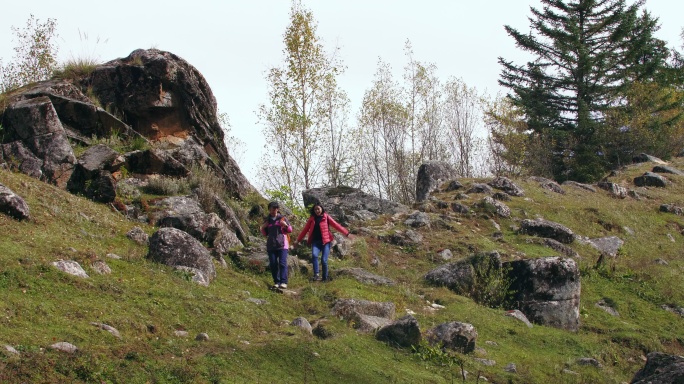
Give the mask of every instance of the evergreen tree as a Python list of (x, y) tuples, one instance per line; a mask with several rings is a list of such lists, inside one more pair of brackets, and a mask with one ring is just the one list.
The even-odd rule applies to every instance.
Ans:
[(535, 33), (524, 34), (507, 25), (504, 29), (515, 39), (517, 46), (533, 55), (534, 59), (523, 66), (498, 58), (503, 68), (499, 83), (512, 91), (510, 96), (515, 106), (521, 109), (534, 139), (544, 141), (551, 150), (551, 172), (557, 180), (593, 181), (600, 177), (610, 165), (601, 150), (605, 127), (604, 114), (630, 82), (652, 80), (664, 63), (667, 55), (663, 42), (652, 37), (658, 22), (646, 12), (639, 13), (643, 0), (628, 6), (624, 0), (542, 0), (543, 10), (532, 8), (531, 27)]

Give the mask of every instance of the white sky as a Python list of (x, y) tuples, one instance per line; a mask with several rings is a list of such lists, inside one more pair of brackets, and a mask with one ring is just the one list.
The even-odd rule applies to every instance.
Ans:
[[(10, 26), (23, 28), (31, 13), (42, 22), (56, 18), (60, 59), (90, 57), (105, 61), (126, 56), (137, 48), (155, 48), (171, 52), (185, 59), (205, 76), (218, 102), (219, 111), (229, 115), (234, 135), (246, 143), (248, 148), (239, 164), (243, 172), (257, 188), (255, 163), (262, 157), (264, 142), (255, 112), (260, 104), (267, 102), (267, 84), (264, 78), (266, 69), (283, 64), (282, 36), (289, 22), (290, 1), (286, 0), (120, 0), (112, 2), (97, 2), (82, 0), (17, 0), (4, 3), (0, 15), (0, 57), (6, 62), (13, 58), (14, 37)], [(498, 56), (523, 64), (525, 57), (504, 30), (503, 25), (510, 25), (523, 32), (529, 31), (529, 6), (539, 6), (538, 0), (303, 0), (304, 5), (311, 10), (318, 25), (318, 34), (327, 50), (337, 46), (348, 71), (338, 80), (352, 101), (352, 126), (365, 90), (371, 86), (379, 58), (391, 65), (395, 72), (395, 79), (400, 80), (405, 65), (404, 44), (407, 39), (411, 41), (416, 61), (437, 64), (440, 79), (461, 78), (470, 86), (493, 95), (501, 90), (497, 83), (500, 71)], [(647, 0), (645, 8), (660, 19), (661, 29), (656, 35), (673, 47), (681, 48), (680, 33), (684, 24), (684, 0)], [(79, 32), (87, 34), (87, 39), (79, 39)]]

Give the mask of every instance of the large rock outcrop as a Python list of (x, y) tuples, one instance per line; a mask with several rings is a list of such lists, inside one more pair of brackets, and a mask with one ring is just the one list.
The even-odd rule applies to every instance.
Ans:
[(657, 352), (652, 352), (648, 354), (646, 364), (641, 370), (636, 373), (631, 382), (633, 384), (661, 384), (684, 383), (684, 357)]
[[(177, 177), (188, 175), (194, 167), (209, 169), (221, 179), (232, 196), (241, 199), (256, 190), (242, 174), (237, 164), (228, 154), (224, 141), (224, 134), (217, 117), (216, 101), (207, 83), (199, 71), (184, 60), (172, 53), (152, 49), (134, 51), (129, 57), (114, 60), (97, 66), (91, 74), (75, 79), (55, 79), (29, 85), (12, 93), (5, 101), (6, 108), (0, 110), (0, 123), (4, 128), (0, 161), (31, 176), (38, 178), (101, 202), (111, 202), (120, 176), (112, 168), (125, 168), (128, 173), (145, 175), (160, 174)], [(82, 157), (77, 163), (71, 143), (88, 147), (112, 139), (129, 143), (134, 148), (143, 148), (119, 155), (116, 161), (99, 157), (97, 165)], [(84, 187), (94, 184), (99, 187), (98, 191), (89, 191)]]
[(19, 142), (30, 151), (33, 156), (41, 161), (40, 177), (50, 183), (64, 187), (70, 176), (76, 160), (65, 130), (49, 98), (44, 96), (34, 98), (11, 101), (0, 120), (5, 130), (4, 143)]
[(507, 272), (512, 281), (510, 291), (515, 293), (512, 299), (513, 309), (518, 309), (525, 314), (528, 319), (535, 323), (573, 331), (577, 331), (579, 327), (579, 310), (581, 286), (579, 270), (576, 263), (573, 259), (554, 257), (546, 257), (536, 259), (518, 260), (503, 263), (503, 267)]
[[(200, 72), (186, 61), (173, 53), (153, 49), (145, 50), (140, 49), (134, 51), (127, 57), (110, 61), (97, 67), (90, 76), (82, 81), (82, 86), (90, 88), (105, 108), (119, 111), (134, 130), (152, 141), (163, 142), (173, 147), (181, 148), (188, 137), (194, 137), (199, 144), (199, 151), (207, 153), (199, 155), (205, 163), (222, 175), (228, 189), (237, 197), (242, 197), (255, 190), (241, 172), (237, 164), (228, 154), (224, 141), (224, 134), (217, 117), (217, 106), (215, 98), (208, 84)], [(182, 161), (184, 155), (176, 153), (177, 160)], [(218, 158), (218, 165), (212, 161), (211, 157)], [(198, 155), (193, 155), (194, 160)]]
[(355, 188), (347, 187), (339, 187), (335, 188), (314, 188), (303, 191), (302, 193), (304, 205), (307, 207), (313, 204), (320, 204), (341, 224), (346, 225), (351, 221), (358, 219), (362, 220), (375, 218), (377, 215), (401, 213), (408, 213), (409, 209), (404, 205), (375, 197)]
[(426, 200), (434, 190), (438, 189), (441, 183), (454, 179), (458, 176), (456, 171), (452, 165), (445, 162), (433, 161), (429, 161), (420, 166), (417, 173), (416, 186), (416, 202), (420, 202)]

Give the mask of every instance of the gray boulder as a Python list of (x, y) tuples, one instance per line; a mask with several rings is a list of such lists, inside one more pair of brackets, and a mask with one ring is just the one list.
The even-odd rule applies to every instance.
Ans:
[(636, 373), (632, 379), (631, 384), (667, 384), (680, 383), (684, 382), (684, 357), (680, 356), (667, 354), (659, 352), (652, 352), (647, 355), (647, 360), (644, 367)]
[(438, 286), (444, 286), (452, 290), (458, 294), (467, 295), (472, 292), (476, 279), (482, 275), (486, 275), (492, 272), (492, 269), (500, 269), (502, 264), (500, 255), (496, 252), (474, 255), (467, 258), (451, 263), (446, 264), (432, 270), (423, 277), (428, 283)]
[(143, 229), (137, 226), (133, 228), (126, 234), (128, 238), (140, 245), (147, 245), (149, 240), (149, 236), (147, 234)]
[(79, 349), (74, 345), (70, 343), (66, 342), (58, 342), (49, 346), (48, 349), (54, 350), (66, 353), (73, 354), (79, 351)]
[(540, 242), (541, 244), (550, 248), (558, 252), (562, 255), (566, 257), (576, 258), (580, 258), (580, 256), (575, 250), (568, 246), (556, 240), (549, 238), (543, 238)]
[(470, 213), (470, 208), (469, 208), (465, 205), (457, 202), (453, 202), (452, 204), (451, 202), (450, 208), (455, 212), (461, 214), (466, 214)]
[(684, 171), (668, 166), (664, 165), (658, 165), (653, 167), (652, 172), (657, 173), (661, 173), (672, 174), (680, 176), (684, 176)]
[(418, 346), (422, 338), (418, 322), (413, 316), (408, 315), (401, 318), (392, 323), (381, 328), (376, 332), (375, 336), (377, 340), (385, 342), (393, 346), (404, 347)]
[(0, 163), (4, 163), (8, 165), (10, 169), (15, 169), (22, 173), (34, 178), (39, 179), (42, 177), (43, 171), (42, 169), (44, 162), (33, 154), (21, 141), (14, 141), (9, 143), (0, 145)]
[(541, 188), (547, 190), (560, 194), (564, 194), (566, 193), (560, 185), (554, 181), (546, 178), (533, 176), (529, 179), (538, 182)]
[(416, 211), (411, 214), (408, 217), (404, 222), (404, 224), (415, 228), (424, 227), (430, 227), (430, 218), (428, 214), (424, 212)]
[(512, 196), (524, 196), (524, 190), (518, 186), (509, 179), (505, 177), (498, 177), (486, 184), (492, 187), (503, 191), (508, 194)]
[(67, 190), (75, 194), (81, 194), (94, 201), (104, 203), (109, 203), (114, 201), (116, 197), (116, 182), (111, 173), (117, 172), (123, 163), (123, 158), (120, 158), (118, 153), (105, 145), (97, 145), (87, 149), (80, 157), (76, 165), (66, 186)]
[[(347, 225), (358, 218), (372, 218), (376, 215), (392, 215), (398, 213), (407, 213), (409, 209), (406, 206), (383, 199), (377, 198), (358, 189), (347, 187), (338, 187), (336, 188), (313, 188), (302, 192), (303, 202), (306, 207), (315, 204), (321, 204), (326, 210), (330, 214), (342, 225)], [(368, 212), (374, 214), (369, 217)]]
[(332, 315), (340, 318), (352, 323), (355, 329), (367, 333), (372, 332), (381, 327), (391, 324), (395, 313), (395, 307), (394, 303), (388, 302), (373, 302), (364, 300), (348, 299), (338, 299), (331, 311)]
[(420, 202), (429, 198), (430, 193), (438, 189), (441, 184), (458, 176), (456, 171), (452, 165), (446, 162), (430, 161), (421, 165), (418, 170), (416, 178), (416, 202)]
[(331, 315), (347, 320), (353, 319), (358, 314), (368, 315), (391, 319), (395, 316), (395, 304), (390, 302), (374, 302), (365, 300), (351, 299), (337, 299), (331, 311)]
[(422, 244), (423, 240), (423, 236), (419, 233), (410, 229), (403, 231), (397, 230), (390, 234), (382, 236), (380, 236), (380, 239), (388, 243), (401, 246), (413, 246)]
[(201, 271), (210, 281), (214, 279), (216, 275), (215, 268), (211, 256), (206, 248), (196, 239), (187, 233), (175, 228), (161, 228), (150, 237), (149, 246), (148, 259), (173, 267), (180, 266), (195, 268)]
[(66, 133), (49, 98), (45, 96), (16, 101), (10, 104), (4, 113), (2, 123), (5, 133), (4, 141), (8, 142), (19, 140), (39, 159), (43, 162), (42, 167), (42, 175), (46, 181), (63, 188), (66, 184), (72, 172), (76, 159), (74, 155)]
[(662, 204), (659, 209), (661, 212), (670, 213), (681, 216), (684, 215), (684, 208), (682, 207), (671, 204)]
[(209, 286), (211, 279), (202, 271), (196, 268), (178, 265), (174, 267), (174, 271), (179, 271), (191, 275), (190, 280), (200, 285), (207, 287)]
[(188, 176), (190, 172), (186, 166), (177, 160), (169, 153), (163, 150), (154, 148), (156, 149), (138, 150), (126, 153), (122, 156), (125, 158), (125, 166), (130, 172), (138, 174), (157, 174), (169, 176), (182, 177)]
[(565, 244), (570, 244), (575, 240), (576, 236), (570, 229), (560, 224), (543, 219), (534, 219), (536, 220), (526, 219), (521, 222), (519, 232), (525, 234), (553, 239)]
[(361, 268), (343, 268), (336, 270), (336, 276), (348, 276), (353, 278), (363, 284), (372, 285), (377, 285), (392, 286), (396, 285), (396, 282), (388, 278), (381, 276), (376, 275), (369, 272)]
[(426, 340), (432, 345), (441, 345), (444, 349), (449, 349), (466, 354), (474, 351), (476, 342), (478, 335), (475, 327), (471, 324), (453, 321), (441, 324), (431, 329), (426, 332)]
[(605, 299), (602, 299), (595, 303), (595, 307), (596, 307), (601, 309), (612, 316), (618, 317), (620, 316), (618, 311), (614, 308), (614, 304), (613, 304), (609, 301)]
[(88, 274), (85, 271), (78, 262), (71, 260), (60, 260), (52, 263), (52, 265), (58, 269), (68, 274), (79, 277), (84, 278), (89, 278)]
[(515, 309), (517, 310), (512, 310), (506, 311), (505, 316), (510, 317), (512, 317), (520, 321), (524, 324), (529, 328), (533, 328), (533, 324), (528, 320), (524, 313), (523, 313), (519, 310)]
[(509, 207), (505, 204), (489, 196), (485, 196), (479, 203), (479, 206), (485, 210), (492, 213), (504, 218), (509, 218), (511, 215), (511, 211)]
[(461, 183), (457, 180), (450, 180), (446, 186), (445, 185), (444, 191), (447, 192), (455, 191), (463, 188), (464, 187), (462, 183)]
[(161, 227), (171, 227), (179, 229), (186, 232), (202, 242), (205, 242), (220, 255), (226, 255), (230, 248), (243, 245), (236, 235), (231, 231), (223, 220), (215, 213), (205, 213), (200, 205), (198, 200), (193, 196), (174, 196), (157, 201), (152, 205), (159, 210), (151, 217), (154, 222)]
[(597, 184), (598, 187), (609, 192), (612, 196), (621, 199), (625, 199), (628, 195), (628, 190), (625, 188), (615, 183), (609, 182), (604, 181)]
[(361, 314), (357, 314), (352, 321), (356, 330), (361, 332), (368, 333), (374, 332), (378, 329), (391, 324), (392, 320), (389, 318)]
[(591, 185), (568, 180), (563, 182), (562, 185), (566, 186), (570, 186), (575, 188), (580, 189), (591, 192), (595, 192), (598, 190)]
[(0, 213), (3, 213), (17, 220), (26, 220), (30, 219), (30, 214), (29, 207), (25, 200), (19, 196), (10, 189), (4, 185), (0, 183)]
[(644, 186), (663, 187), (667, 187), (668, 183), (667, 179), (655, 173), (651, 172), (645, 172), (644, 175), (634, 178), (634, 184), (637, 186)]
[(624, 243), (623, 240), (615, 236), (610, 236), (608, 237), (589, 239), (585, 241), (598, 250), (603, 254), (612, 257), (616, 257), (620, 248), (621, 248)]
[(341, 234), (337, 232), (333, 232), (333, 237), (335, 241), (332, 246), (332, 251), (335, 256), (341, 259), (344, 259), (352, 254), (352, 247), (353, 241)]
[(669, 312), (673, 313), (682, 317), (684, 317), (684, 307), (680, 307), (673, 305), (669, 304), (665, 304), (661, 306), (661, 308)]
[(312, 326), (308, 320), (306, 318), (302, 317), (297, 317), (289, 324), (292, 326), (298, 327), (304, 330), (307, 334), (312, 334)]
[(491, 194), (493, 191), (492, 187), (486, 184), (478, 183), (472, 183), (466, 193), (467, 194), (479, 193), (486, 194)]
[(646, 154), (647, 153), (640, 153), (640, 154), (633, 157), (632, 159), (633, 163), (637, 163), (654, 162), (660, 164), (666, 164), (666, 162), (654, 156)]
[(514, 294), (511, 300), (513, 309), (517, 309), (524, 313), (531, 322), (577, 332), (579, 325), (579, 310), (581, 286), (579, 270), (574, 260), (556, 257), (543, 258), (511, 261), (503, 263), (503, 268), (508, 271), (511, 282), (510, 291)]

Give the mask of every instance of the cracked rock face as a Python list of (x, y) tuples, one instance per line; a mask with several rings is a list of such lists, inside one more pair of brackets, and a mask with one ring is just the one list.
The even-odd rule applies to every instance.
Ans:
[(510, 290), (515, 292), (512, 302), (514, 307), (524, 313), (531, 322), (535, 323), (573, 331), (577, 331), (579, 327), (579, 310), (581, 286), (579, 270), (574, 260), (557, 257), (537, 258), (539, 259), (518, 260), (504, 263), (503, 269), (511, 268), (508, 273), (512, 280)]

